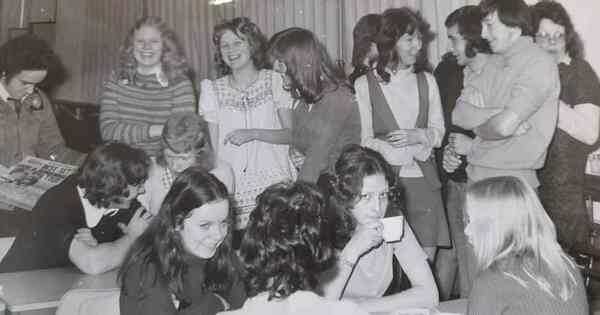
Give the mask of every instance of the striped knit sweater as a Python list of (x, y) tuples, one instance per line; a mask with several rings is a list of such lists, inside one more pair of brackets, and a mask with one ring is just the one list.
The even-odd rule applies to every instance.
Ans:
[(195, 112), (195, 95), (191, 81), (186, 78), (171, 82), (165, 87), (161, 86), (154, 75), (145, 75), (137, 74), (135, 84), (131, 83), (127, 84), (123, 82), (112, 79), (106, 83), (101, 99), (100, 120), (99, 119), (100, 129), (103, 140), (113, 140), (125, 143), (144, 150), (151, 156), (155, 156), (159, 149), (160, 137), (149, 137), (149, 130), (151, 125), (164, 125), (169, 116), (174, 112), (183, 111)]

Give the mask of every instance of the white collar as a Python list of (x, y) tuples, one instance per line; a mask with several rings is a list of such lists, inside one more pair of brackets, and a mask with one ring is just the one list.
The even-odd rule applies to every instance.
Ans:
[(567, 54), (565, 54), (563, 58), (560, 61), (559, 59), (559, 63), (563, 63), (567, 65), (570, 65), (572, 60), (570, 56)]
[(164, 88), (169, 86), (169, 81), (167, 77), (162, 70), (162, 69), (158, 68), (160, 69), (156, 69), (152, 72), (145, 74), (141, 74), (140, 72), (136, 72), (141, 75), (146, 76), (154, 75), (158, 83)]
[(0, 83), (0, 98), (5, 102), (7, 102), (10, 97), (10, 95), (8, 91), (7, 91), (5, 86), (3, 85), (5, 84)]
[(160, 70), (155, 73), (156, 79), (163, 88), (164, 88), (169, 86), (169, 82), (167, 77), (162, 70)]
[(103, 216), (107, 215), (112, 216), (116, 215), (119, 209), (113, 208), (114, 209), (100, 208), (96, 207), (89, 202), (85, 197), (84, 199), (85, 190), (76, 185), (76, 188), (78, 193), (84, 209), (84, 213), (87, 227), (89, 228), (93, 228), (99, 223)]

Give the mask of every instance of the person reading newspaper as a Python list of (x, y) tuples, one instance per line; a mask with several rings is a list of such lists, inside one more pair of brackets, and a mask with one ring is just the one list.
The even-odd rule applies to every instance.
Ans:
[(144, 193), (143, 184), (147, 178), (150, 161), (144, 151), (119, 143), (108, 143), (97, 148), (91, 152), (77, 172), (44, 193), (33, 208), (30, 222), (21, 227), (12, 246), (0, 263), (0, 272), (7, 272), (68, 266), (73, 264), (83, 272), (89, 274), (103, 273), (119, 266), (132, 243), (147, 227), (151, 214), (142, 207), (136, 198), (140, 194)]

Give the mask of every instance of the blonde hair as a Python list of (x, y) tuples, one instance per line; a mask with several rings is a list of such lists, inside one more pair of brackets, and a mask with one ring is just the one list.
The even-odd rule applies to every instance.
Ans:
[(162, 69), (167, 78), (172, 82), (176, 82), (190, 78), (191, 71), (175, 32), (159, 17), (155, 16), (144, 16), (138, 20), (128, 32), (120, 51), (120, 55), (118, 67), (113, 74), (114, 78), (118, 80), (124, 80), (130, 84), (134, 82), (134, 78), (137, 71), (137, 62), (134, 56), (134, 47), (135, 33), (143, 27), (146, 26), (155, 28), (161, 35), (163, 46), (161, 58)]
[(476, 182), (468, 188), (466, 200), (466, 211), (470, 219), (469, 228), (470, 232), (469, 239), (473, 245), (478, 262), (478, 266), (481, 270), (496, 269), (500, 271), (511, 266), (517, 265), (539, 285), (541, 289), (554, 297), (558, 296), (563, 300), (569, 299), (572, 295), (577, 282), (573, 271), (575, 267), (573, 262), (564, 252), (556, 240), (556, 231), (553, 223), (542, 206), (535, 191), (521, 179), (515, 177), (508, 176), (490, 178)]

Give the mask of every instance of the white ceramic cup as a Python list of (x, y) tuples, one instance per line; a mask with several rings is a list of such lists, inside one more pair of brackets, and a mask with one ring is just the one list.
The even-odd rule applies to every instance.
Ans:
[(401, 240), (403, 236), (404, 230), (404, 216), (395, 216), (391, 217), (382, 218), (381, 221), (383, 225), (383, 239), (387, 242), (396, 242)]

